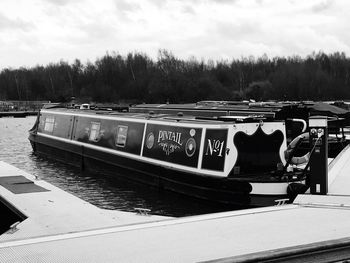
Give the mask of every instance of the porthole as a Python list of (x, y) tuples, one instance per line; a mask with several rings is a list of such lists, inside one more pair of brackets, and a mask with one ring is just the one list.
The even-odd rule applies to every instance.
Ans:
[(146, 146), (149, 150), (150, 149), (153, 147), (155, 138), (153, 133), (152, 132), (148, 134), (146, 141)]
[(192, 157), (194, 154), (196, 150), (196, 143), (194, 139), (193, 138), (189, 138), (186, 143), (185, 149), (186, 153), (186, 154), (188, 157)]

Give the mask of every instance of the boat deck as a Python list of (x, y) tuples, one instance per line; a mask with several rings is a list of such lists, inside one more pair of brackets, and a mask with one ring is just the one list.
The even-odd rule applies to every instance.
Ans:
[[(260, 261), (273, 258), (282, 261), (289, 255), (299, 255), (300, 262), (307, 261), (307, 255), (316, 262), (320, 262), (332, 259), (333, 261), (349, 259), (350, 229), (350, 148), (348, 147), (330, 164), (329, 173), (329, 192), (328, 196), (299, 195), (293, 204), (287, 205), (220, 213), (122, 226), (109, 227), (107, 224), (104, 229), (84, 230), (73, 233), (57, 234), (48, 235), (44, 237), (24, 238), (20, 240), (7, 241), (0, 243), (0, 261), (9, 262), (193, 262), (204, 261), (227, 262)], [(309, 251), (322, 251), (327, 253), (320, 258), (314, 253), (310, 255)], [(343, 249), (342, 253), (329, 249), (340, 245)]]

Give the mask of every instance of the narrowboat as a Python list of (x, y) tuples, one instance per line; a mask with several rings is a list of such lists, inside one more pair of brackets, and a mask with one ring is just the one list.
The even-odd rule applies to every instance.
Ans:
[(104, 111), (56, 108), (57, 109), (42, 109), (33, 127), (29, 132), (29, 138), (34, 152), (47, 155), (85, 169), (121, 176), (127, 179), (198, 198), (228, 204), (244, 206), (264, 206), (273, 205), (277, 199), (288, 198), (287, 190), (291, 184), (305, 183), (306, 174), (304, 170), (286, 168), (291, 160), (286, 160), (285, 153), (287, 146), (285, 122), (246, 116), (224, 116), (220, 118), (213, 118), (166, 114), (127, 113)]

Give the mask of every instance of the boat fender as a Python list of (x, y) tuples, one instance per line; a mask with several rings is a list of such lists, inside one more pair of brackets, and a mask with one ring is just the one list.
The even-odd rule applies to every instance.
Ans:
[(288, 197), (292, 202), (295, 199), (298, 194), (304, 194), (307, 190), (309, 187), (307, 185), (300, 183), (290, 183), (287, 187), (287, 193)]
[(306, 163), (309, 161), (310, 157), (310, 152), (309, 152), (304, 155), (300, 157), (296, 157), (296, 156), (291, 157), (295, 148), (301, 140), (308, 139), (309, 139), (309, 133), (304, 133), (294, 138), (288, 146), (284, 153), (286, 159), (287, 161), (290, 157), (290, 163), (293, 164), (297, 165)]

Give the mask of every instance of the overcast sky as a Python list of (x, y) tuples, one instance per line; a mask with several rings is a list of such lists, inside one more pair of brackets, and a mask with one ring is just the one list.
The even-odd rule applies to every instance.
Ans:
[(267, 54), (269, 57), (297, 55), (304, 56), (321, 50), (327, 53), (338, 51), (350, 55), (350, 0), (182, 0), (36, 0), (0, 0), (0, 68), (42, 65), (61, 60), (72, 62), (76, 57), (84, 63), (88, 61), (94, 62), (96, 58), (101, 57), (108, 51), (114, 51), (123, 55), (136, 51), (145, 53), (156, 59), (159, 48), (171, 51), (175, 56), (186, 59), (192, 56), (202, 59), (212, 59), (216, 60), (237, 58)]

